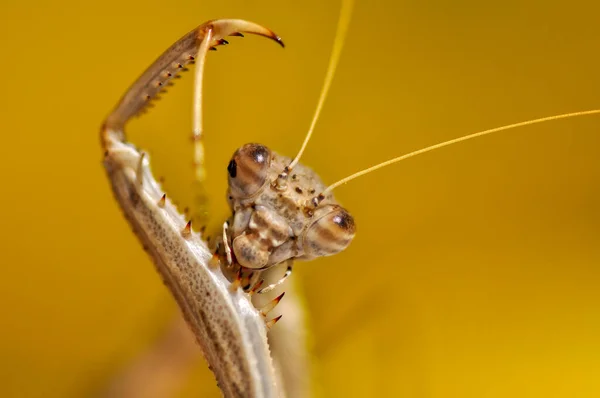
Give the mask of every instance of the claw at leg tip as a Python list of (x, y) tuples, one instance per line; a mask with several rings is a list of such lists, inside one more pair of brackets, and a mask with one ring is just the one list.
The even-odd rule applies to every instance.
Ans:
[(182, 231), (181, 233), (184, 238), (189, 238), (191, 235), (191, 231), (192, 233), (191, 226), (192, 222), (190, 219)]
[(269, 331), (282, 317), (282, 315), (280, 315), (278, 316), (267, 322), (266, 321), (266, 326)]
[(257, 292), (261, 287), (264, 283), (265, 281), (266, 280), (262, 279), (260, 281), (256, 283), (256, 284), (248, 293), (249, 295), (253, 295), (253, 294), (257, 293)]
[(285, 291), (278, 296), (266, 305), (260, 310), (261, 316), (266, 317), (269, 312), (275, 308), (275, 307), (281, 300), (285, 294)]

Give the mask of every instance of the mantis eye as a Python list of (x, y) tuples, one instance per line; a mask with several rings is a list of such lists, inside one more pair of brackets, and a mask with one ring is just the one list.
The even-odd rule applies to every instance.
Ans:
[(342, 207), (335, 205), (329, 205), (316, 209), (313, 218), (314, 220), (304, 232), (303, 241), (304, 254), (307, 259), (336, 254), (344, 250), (351, 242), (355, 234), (355, 225), (353, 217)]
[(246, 144), (237, 150), (233, 155), (227, 168), (228, 172), (228, 183), (232, 196), (241, 199), (252, 197), (265, 185), (271, 161), (271, 151), (265, 146), (258, 144)]

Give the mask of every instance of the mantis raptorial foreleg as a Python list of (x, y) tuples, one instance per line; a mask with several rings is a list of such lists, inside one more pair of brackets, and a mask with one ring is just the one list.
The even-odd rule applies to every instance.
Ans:
[[(252, 304), (248, 295), (239, 289), (229, 290), (229, 282), (218, 269), (208, 266), (212, 255), (199, 235), (191, 230), (189, 222), (178, 212), (150, 171), (149, 157), (125, 141), (124, 126), (133, 116), (142, 112), (186, 65), (194, 61), (200, 51), (200, 67), (204, 64), (206, 49), (224, 43), (224, 37), (244, 32), (262, 35), (281, 42), (279, 38), (269, 30), (253, 23), (241, 20), (218, 20), (207, 22), (185, 35), (157, 59), (129, 89), (103, 124), (101, 131), (101, 142), (104, 153), (104, 164), (115, 196), (131, 226), (155, 264), (165, 284), (173, 295), (216, 377), (219, 386), (225, 396), (280, 397), (283, 393), (275, 373), (266, 336), (267, 328), (264, 317)], [(200, 142), (195, 148), (202, 148)]]

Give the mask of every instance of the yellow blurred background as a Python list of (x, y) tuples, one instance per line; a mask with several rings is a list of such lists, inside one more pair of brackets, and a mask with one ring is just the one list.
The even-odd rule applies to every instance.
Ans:
[[(258, 141), (290, 157), (298, 150), (316, 104), (334, 35), (339, 2), (230, 0), (226, 2), (180, 1), (3, 1), (0, 7), (0, 41), (3, 94), (0, 100), (2, 204), (0, 306), (0, 397), (94, 397), (121, 368), (152, 342), (176, 311), (171, 299), (113, 200), (101, 163), (98, 133), (101, 122), (133, 80), (172, 42), (205, 20), (223, 17), (243, 18), (267, 25), (285, 38), (285, 50), (264, 39), (248, 37), (209, 55), (206, 79), (206, 113), (208, 184), (215, 223), (227, 216), (225, 168), (232, 152), (245, 142)], [(312, 330), (315, 364), (314, 388), (316, 396), (493, 397), (600, 397), (600, 117), (591, 116), (529, 127), (465, 143), (412, 159), (337, 189), (336, 196), (355, 216), (359, 233), (350, 248), (341, 255), (295, 266), (294, 278), (304, 286)], [(340, 64), (315, 135), (303, 159), (328, 183), (382, 160), (459, 135), (537, 117), (600, 107), (599, 4), (593, 1), (414, 2), (358, 0)], [(191, 74), (187, 73), (150, 114), (128, 125), (129, 139), (150, 152), (155, 173), (165, 177), (165, 189), (184, 206), (191, 203)], [(180, 396), (218, 396), (213, 376), (202, 362)]]

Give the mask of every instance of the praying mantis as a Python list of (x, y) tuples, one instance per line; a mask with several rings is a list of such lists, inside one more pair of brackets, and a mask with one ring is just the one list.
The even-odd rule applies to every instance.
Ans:
[[(261, 310), (255, 309), (249, 299), (250, 295), (275, 289), (291, 271), (289, 264), (283, 278), (264, 288), (261, 272), (294, 259), (310, 259), (339, 252), (349, 245), (355, 234), (354, 218), (336, 202), (331, 191), (352, 179), (408, 158), (453, 144), (512, 128), (564, 118), (600, 113), (594, 110), (547, 117), (475, 133), (418, 150), (366, 169), (326, 187), (314, 172), (298, 162), (308, 143), (334, 73), (342, 42), (336, 41), (326, 81), (313, 122), (300, 151), (294, 159), (279, 155), (262, 145), (243, 146), (233, 156), (227, 168), (229, 181), (231, 218), (224, 223), (222, 233), (213, 240), (214, 246), (209, 248), (203, 236), (193, 231), (192, 226), (177, 210), (151, 174), (148, 155), (125, 142), (124, 128), (126, 123), (169, 83), (176, 73), (192, 62), (196, 64), (195, 100), (193, 130), (197, 179), (203, 180), (202, 78), (207, 54), (214, 46), (227, 44), (226, 36), (253, 33), (270, 38), (280, 44), (284, 41), (267, 28), (242, 20), (217, 20), (205, 23), (176, 42), (130, 89), (104, 123), (101, 134), (105, 165), (116, 197), (134, 230), (156, 264), (160, 274), (178, 302), (226, 396), (278, 396), (281, 392), (271, 361), (265, 333), (281, 318), (266, 319), (266, 315), (281, 301), (281, 294)], [(341, 21), (349, 20), (349, 8), (344, 8)], [(343, 21), (338, 31), (346, 30)]]

